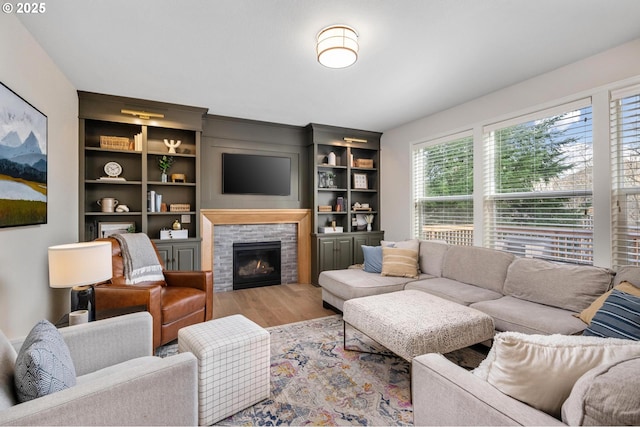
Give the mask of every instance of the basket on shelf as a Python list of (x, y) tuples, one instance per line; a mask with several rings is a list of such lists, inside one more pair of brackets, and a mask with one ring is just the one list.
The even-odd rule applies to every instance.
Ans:
[(332, 212), (332, 206), (330, 205), (319, 205), (318, 208), (318, 212)]
[(373, 168), (373, 159), (355, 159), (355, 165), (356, 167), (369, 168)]
[(100, 148), (106, 149), (125, 150), (131, 150), (131, 144), (129, 138), (125, 137), (107, 136), (100, 136)]
[(170, 212), (186, 212), (190, 211), (190, 204), (170, 204), (169, 209)]

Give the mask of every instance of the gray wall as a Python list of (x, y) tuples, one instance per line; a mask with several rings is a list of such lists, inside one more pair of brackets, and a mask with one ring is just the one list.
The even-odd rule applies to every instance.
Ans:
[(0, 14), (0, 80), (48, 117), (48, 145), (47, 224), (32, 226), (0, 228), (0, 329), (11, 339), (27, 334), (40, 319), (55, 321), (69, 309), (69, 289), (53, 289), (49, 287), (47, 252), (49, 246), (74, 242), (78, 241), (78, 99), (76, 90), (15, 15)]
[[(206, 209), (247, 209), (254, 208), (287, 209), (310, 208), (310, 195), (308, 189), (308, 141), (306, 129), (301, 127), (218, 116), (208, 115), (205, 119), (201, 151), (201, 208)], [(234, 153), (290, 157), (291, 161), (291, 194), (287, 196), (245, 195), (222, 194), (222, 153)]]

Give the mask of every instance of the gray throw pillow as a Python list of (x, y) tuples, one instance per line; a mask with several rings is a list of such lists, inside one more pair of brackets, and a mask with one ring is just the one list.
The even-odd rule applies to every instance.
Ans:
[(562, 421), (569, 425), (575, 426), (590, 425), (598, 426), (609, 425), (640, 425), (640, 375), (640, 356), (631, 359), (602, 364), (585, 373), (575, 384), (568, 398), (562, 406)]
[(24, 402), (74, 386), (76, 382), (76, 373), (68, 347), (59, 331), (49, 321), (43, 320), (35, 325), (26, 338), (16, 358), (14, 379), (16, 396), (19, 402)]

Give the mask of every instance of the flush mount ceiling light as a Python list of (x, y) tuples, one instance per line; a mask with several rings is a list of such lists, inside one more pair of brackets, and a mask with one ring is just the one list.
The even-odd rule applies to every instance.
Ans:
[(317, 58), (319, 63), (329, 68), (345, 68), (355, 63), (358, 56), (358, 35), (354, 29), (345, 25), (332, 25), (321, 30), (317, 37)]

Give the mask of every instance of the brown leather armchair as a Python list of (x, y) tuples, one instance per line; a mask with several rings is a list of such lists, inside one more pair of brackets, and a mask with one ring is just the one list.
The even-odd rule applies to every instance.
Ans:
[(157, 246), (153, 245), (159, 260), (163, 268), (164, 281), (145, 282), (134, 284), (126, 284), (124, 273), (124, 265), (120, 245), (118, 241), (112, 238), (102, 238), (97, 240), (110, 242), (112, 246), (113, 275), (110, 281), (95, 286), (96, 310), (103, 310), (124, 307), (144, 305), (153, 318), (153, 347), (156, 348), (177, 338), (179, 329), (194, 324), (212, 319), (213, 291), (213, 279), (211, 271), (164, 271), (164, 263), (157, 250)]

